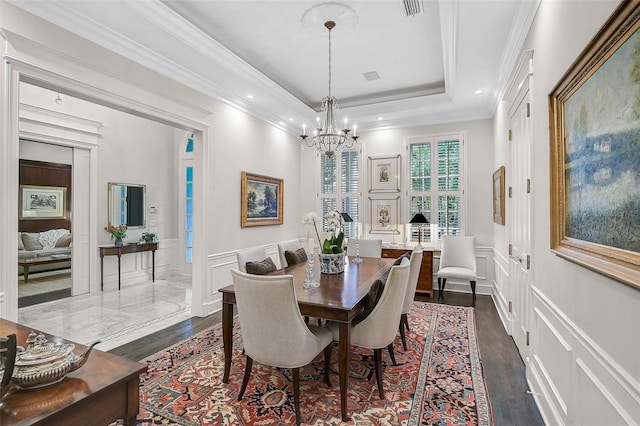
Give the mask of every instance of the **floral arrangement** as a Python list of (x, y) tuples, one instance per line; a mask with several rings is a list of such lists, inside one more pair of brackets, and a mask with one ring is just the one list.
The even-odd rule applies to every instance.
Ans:
[[(321, 254), (338, 254), (343, 252), (343, 242), (344, 234), (341, 225), (341, 216), (337, 211), (333, 211), (324, 216), (328, 224), (332, 231), (330, 238), (325, 239), (321, 247)], [(319, 233), (317, 227), (317, 214), (314, 212), (309, 212), (303, 216), (302, 221), (303, 225), (313, 225), (314, 228), (319, 242), (320, 240)]]
[(109, 225), (105, 227), (104, 226), (104, 230), (108, 232), (110, 234), (112, 239), (121, 240), (125, 238), (126, 237), (127, 225), (119, 225), (117, 226)]

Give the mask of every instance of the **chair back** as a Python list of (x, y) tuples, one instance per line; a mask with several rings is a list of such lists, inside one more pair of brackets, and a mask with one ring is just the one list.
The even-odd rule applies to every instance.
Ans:
[(301, 241), (297, 239), (298, 240), (294, 240), (288, 241), (278, 244), (278, 250), (280, 262), (280, 268), (286, 268), (288, 265), (288, 261), (286, 260), (285, 251), (295, 251), (303, 247)]
[[(382, 254), (382, 239), (364, 239), (356, 240), (358, 239), (349, 238), (347, 249), (347, 255), (351, 257), (359, 254), (360, 257), (366, 257), (381, 258)], [(360, 245), (357, 249), (356, 244)]]
[(245, 353), (254, 360), (261, 363), (282, 368), (295, 368), (308, 364), (310, 352), (312, 358), (325, 348), (308, 328), (300, 312), (295, 293), (293, 275), (261, 276), (248, 274), (231, 269), (237, 308)]
[(381, 296), (378, 302), (369, 316), (352, 328), (351, 344), (372, 349), (386, 348), (395, 339), (398, 329), (408, 282), (410, 270), (410, 261), (405, 258), (400, 265), (392, 267), (388, 277)]
[(439, 268), (452, 267), (466, 268), (476, 273), (475, 239), (475, 236), (443, 236)]
[(258, 247), (249, 249), (236, 252), (237, 263), (238, 265), (238, 269), (243, 272), (246, 272), (246, 263), (254, 261), (262, 261), (267, 258), (266, 248), (262, 247)]
[(2, 373), (0, 376), (0, 397), (4, 395), (8, 391), (14, 370), (16, 354), (17, 342), (15, 333), (8, 336), (0, 338), (0, 370)]
[(410, 259), (410, 271), (409, 275), (407, 288), (404, 301), (402, 313), (408, 313), (410, 310), (415, 297), (415, 293), (416, 289), (422, 262), (423, 254), (422, 248), (418, 247), (413, 250)]

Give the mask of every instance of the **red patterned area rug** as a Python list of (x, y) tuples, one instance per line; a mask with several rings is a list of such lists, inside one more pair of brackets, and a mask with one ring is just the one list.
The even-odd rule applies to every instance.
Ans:
[[(397, 366), (391, 365), (387, 352), (383, 351), (385, 400), (380, 400), (376, 385), (372, 351), (352, 346), (348, 399), (348, 410), (352, 420), (346, 424), (341, 421), (339, 387), (337, 371), (337, 347), (333, 350), (331, 389), (324, 384), (322, 353), (310, 365), (301, 369), (301, 419), (304, 424), (319, 425), (493, 425), (493, 419), (478, 350), (473, 308), (415, 302), (409, 317), (410, 331), (406, 334), (408, 350), (404, 352), (399, 336), (394, 343)], [(251, 379), (242, 401), (236, 401), (244, 370), (245, 360), (243, 354), (240, 327), (235, 323), (233, 361), (229, 383), (222, 384), (224, 360), (222, 345), (221, 325), (217, 325), (145, 359), (149, 371), (142, 375), (140, 387), (141, 408), (138, 417), (138, 425), (285, 425), (296, 424), (290, 371), (271, 368), (254, 363)]]

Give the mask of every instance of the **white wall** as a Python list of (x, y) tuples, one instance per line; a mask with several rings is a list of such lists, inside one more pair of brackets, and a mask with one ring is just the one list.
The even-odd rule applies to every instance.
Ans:
[(73, 154), (72, 149), (56, 145), (39, 143), (31, 141), (24, 140), (20, 142), (20, 159), (36, 161), (56, 163), (61, 164), (73, 164)]
[[(563, 75), (616, 7), (618, 2), (604, 1), (543, 1), (523, 49), (534, 49), (533, 102), (532, 106), (533, 126), (532, 190), (533, 201), (532, 246), (533, 306), (530, 314), (531, 340), (530, 355), (526, 362), (528, 379), (533, 391), (540, 394), (536, 399), (546, 422), (550, 424), (606, 425), (638, 424), (640, 420), (640, 291), (555, 256), (550, 250), (549, 139), (548, 96)], [(496, 157), (494, 167), (510, 161), (501, 154), (509, 151), (504, 136), (508, 121), (502, 104), (494, 121)], [(494, 244), (498, 255), (507, 259), (508, 235), (494, 226)]]

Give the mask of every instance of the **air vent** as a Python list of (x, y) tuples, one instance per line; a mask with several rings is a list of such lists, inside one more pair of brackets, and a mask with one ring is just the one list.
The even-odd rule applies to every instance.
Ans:
[(380, 78), (377, 72), (376, 71), (373, 71), (369, 72), (363, 73), (363, 75), (366, 81), (368, 81), (379, 80)]
[(407, 17), (411, 17), (423, 13), (423, 0), (401, 0), (404, 11)]

